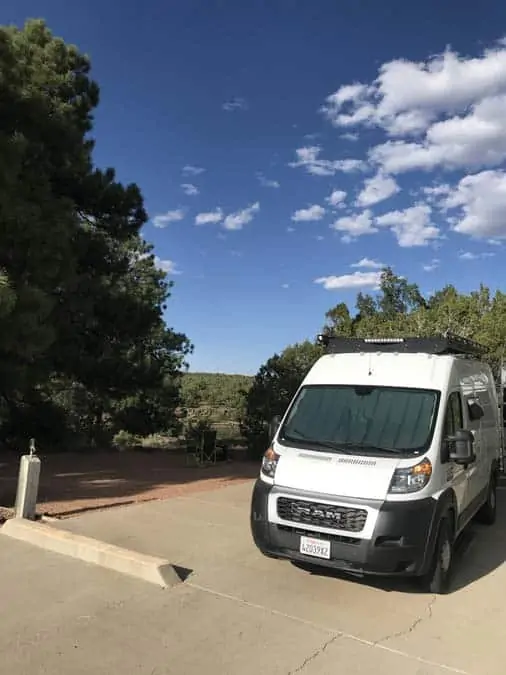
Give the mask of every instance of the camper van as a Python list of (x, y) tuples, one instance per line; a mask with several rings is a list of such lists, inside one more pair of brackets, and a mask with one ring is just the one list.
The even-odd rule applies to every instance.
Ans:
[(252, 496), (250, 523), (255, 546), (266, 556), (327, 567), (358, 575), (398, 575), (418, 577), (428, 592), (443, 593), (448, 589), (455, 541), (473, 517), (490, 526), (496, 519), (496, 491), (502, 453), (502, 413), (491, 368), (479, 359), (484, 350), (474, 342), (448, 334), (441, 337), (365, 339), (318, 336), (328, 352), (312, 366), (283, 417), (273, 421), (270, 447), (266, 450)]

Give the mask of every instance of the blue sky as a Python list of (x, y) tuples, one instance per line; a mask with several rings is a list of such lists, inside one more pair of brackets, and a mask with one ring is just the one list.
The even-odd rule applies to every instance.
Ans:
[(388, 264), (428, 292), (450, 282), (467, 291), (484, 282), (495, 288), (502, 285), (502, 241), (506, 236), (506, 43), (506, 4), (499, 2), (443, 2), (410, 3), (396, 0), (320, 0), (316, 2), (205, 0), (70, 3), (62, 0), (3, 0), (0, 22), (21, 24), (29, 17), (44, 17), (53, 31), (91, 55), (94, 76), (101, 88), (101, 103), (95, 116), (96, 164), (115, 167), (119, 180), (140, 184), (151, 219), (143, 232), (175, 283), (166, 318), (169, 325), (186, 333), (195, 344), (191, 370), (254, 373), (269, 356), (291, 343), (315, 336), (323, 322), (325, 311), (343, 300), (353, 305), (357, 292), (375, 289), (379, 264)]

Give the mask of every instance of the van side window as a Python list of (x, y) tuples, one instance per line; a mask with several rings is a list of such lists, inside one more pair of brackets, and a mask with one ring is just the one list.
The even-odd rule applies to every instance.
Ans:
[(462, 403), (461, 397), (459, 392), (452, 392), (448, 400), (445, 421), (445, 436), (453, 436), (458, 429), (463, 429), (464, 425)]

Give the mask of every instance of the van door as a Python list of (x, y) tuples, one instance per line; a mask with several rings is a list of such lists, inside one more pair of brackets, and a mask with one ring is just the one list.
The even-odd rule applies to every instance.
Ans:
[(497, 425), (494, 416), (494, 406), (488, 390), (484, 390), (469, 400), (478, 403), (483, 412), (483, 416), (476, 420), (470, 419), (469, 409), (467, 404), (465, 412), (469, 418), (469, 428), (473, 432), (475, 439), (474, 443), (475, 463), (469, 467), (469, 502), (476, 504), (484, 498), (488, 485), (490, 473), (491, 462), (490, 458), (491, 450), (497, 442)]
[[(447, 484), (452, 486), (457, 500), (459, 520), (461, 515), (469, 505), (470, 496), (469, 481), (470, 467), (466, 468), (454, 462), (449, 461), (446, 465), (446, 470)], [(454, 435), (457, 430), (466, 428), (464, 419), (462, 399), (460, 391), (458, 390), (450, 393), (448, 398), (445, 416), (443, 444), (448, 436)]]

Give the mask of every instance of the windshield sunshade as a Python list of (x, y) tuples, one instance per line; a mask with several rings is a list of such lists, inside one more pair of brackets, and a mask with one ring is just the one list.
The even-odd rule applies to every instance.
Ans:
[(410, 453), (424, 449), (430, 440), (435, 420), (438, 398), (437, 391), (387, 387), (361, 386), (319, 385), (304, 387), (299, 394), (280, 433), (282, 439), (297, 445), (313, 445), (322, 450), (335, 446), (335, 451), (352, 452), (356, 454), (366, 451)]

